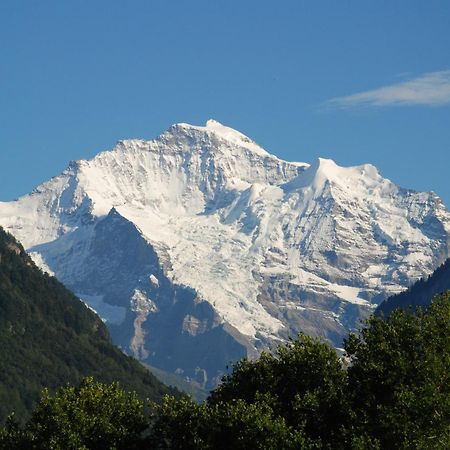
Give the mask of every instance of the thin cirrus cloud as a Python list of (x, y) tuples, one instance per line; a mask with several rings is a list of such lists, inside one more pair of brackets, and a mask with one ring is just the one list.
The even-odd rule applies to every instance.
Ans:
[(347, 109), (361, 107), (377, 107), (390, 106), (413, 105), (440, 106), (450, 104), (450, 70), (427, 73), (418, 77), (376, 89), (357, 93), (346, 96), (333, 98), (327, 101), (322, 105), (326, 108), (339, 109)]

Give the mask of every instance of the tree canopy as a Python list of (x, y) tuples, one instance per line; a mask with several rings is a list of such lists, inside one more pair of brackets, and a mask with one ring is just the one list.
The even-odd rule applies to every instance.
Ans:
[(87, 378), (78, 389), (70, 387), (59, 390), (54, 397), (45, 391), (30, 420), (22, 429), (11, 418), (0, 434), (0, 444), (5, 448), (89, 448), (192, 449), (344, 449), (363, 450), (384, 448), (448, 450), (450, 439), (450, 292), (435, 298), (430, 308), (413, 313), (397, 310), (387, 318), (372, 316), (359, 334), (351, 334), (345, 343), (345, 357), (339, 357), (333, 349), (316, 339), (300, 334), (298, 338), (280, 346), (275, 353), (263, 353), (257, 361), (242, 360), (238, 362), (204, 403), (198, 404), (188, 397), (177, 399), (167, 395), (161, 403), (150, 403), (150, 414), (143, 413), (144, 404), (133, 395), (123, 392), (117, 384), (104, 385)]
[(390, 314), (388, 318), (370, 317), (367, 328), (362, 329), (359, 335), (351, 334), (344, 346), (350, 358), (350, 366), (348, 370), (348, 388), (355, 419), (356, 429), (368, 433), (379, 441), (384, 448), (425, 449), (442, 449), (449, 448), (450, 442), (450, 293), (436, 296), (428, 309), (420, 309), (414, 314), (399, 309)]

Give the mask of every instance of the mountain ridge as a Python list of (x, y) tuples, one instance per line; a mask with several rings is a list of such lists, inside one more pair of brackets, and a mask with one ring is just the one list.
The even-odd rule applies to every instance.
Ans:
[[(323, 337), (335, 345), (385, 298), (404, 289), (415, 280), (432, 272), (449, 254), (450, 214), (436, 195), (400, 188), (380, 175), (375, 166), (367, 165), (344, 168), (330, 160), (320, 159), (314, 164), (288, 162), (271, 155), (241, 133), (210, 120), (204, 128), (178, 123), (153, 140), (127, 140), (87, 161), (73, 163), (61, 174), (15, 202), (0, 203), (0, 223), (23, 240), (37, 263), (57, 276), (95, 309), (102, 307), (123, 308), (123, 325), (109, 323), (110, 329), (123, 328), (117, 341), (125, 351), (138, 355), (143, 349), (150, 365), (182, 373), (197, 380), (202, 387), (209, 386), (220, 377), (219, 364), (215, 370), (210, 350), (207, 365), (198, 354), (195, 361), (178, 365), (163, 358), (161, 351), (175, 356), (174, 350), (155, 345), (151, 334), (174, 313), (178, 318), (172, 332), (191, 355), (195, 353), (189, 338), (204, 343), (208, 332), (223, 330), (214, 338), (216, 346), (235, 343), (234, 350), (221, 349), (217, 361), (224, 366), (231, 359), (252, 354), (297, 334), (299, 330)], [(98, 270), (91, 264), (102, 259), (101, 239), (113, 250), (123, 227), (128, 230), (123, 242), (154, 254), (152, 269), (142, 272), (135, 268), (131, 256), (122, 251), (124, 264), (119, 279), (127, 278), (129, 290), (122, 298), (112, 298), (107, 287), (92, 290), (89, 272)], [(112, 255), (103, 264), (105, 275), (115, 273)], [(184, 309), (177, 293), (192, 290)], [(110, 216), (112, 211), (120, 217), (114, 224)], [(140, 342), (140, 351), (130, 343)], [(101, 237), (100, 229), (109, 230)], [(111, 274), (111, 287), (116, 284)]]

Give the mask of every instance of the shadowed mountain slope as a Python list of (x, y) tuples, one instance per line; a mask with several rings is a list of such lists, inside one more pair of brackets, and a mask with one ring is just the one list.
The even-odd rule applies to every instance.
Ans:
[(125, 355), (113, 345), (106, 327), (100, 318), (53, 277), (41, 272), (14, 238), (0, 228), (0, 422), (12, 411), (16, 411), (16, 418), (25, 419), (44, 387), (52, 389), (68, 384), (77, 384), (86, 376), (91, 375), (104, 382), (119, 381), (125, 389), (136, 391), (141, 398), (160, 399), (163, 394), (172, 392), (135, 360)]

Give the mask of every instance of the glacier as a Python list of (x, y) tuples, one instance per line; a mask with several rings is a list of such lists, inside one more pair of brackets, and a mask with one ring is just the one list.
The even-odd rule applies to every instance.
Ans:
[(429, 274), (449, 256), (450, 214), (437, 195), (402, 188), (382, 177), (374, 166), (340, 167), (330, 159), (319, 159), (312, 164), (282, 161), (241, 133), (210, 119), (204, 127), (178, 123), (153, 140), (128, 139), (88, 160), (72, 161), (64, 172), (37, 187), (33, 192), (11, 202), (0, 202), (0, 224), (22, 242), (37, 264), (44, 270), (58, 277), (104, 319), (109, 327), (115, 343), (144, 362), (186, 376), (205, 388), (216, 385), (226, 365), (243, 356), (252, 357), (301, 331), (324, 338), (335, 346), (387, 297), (402, 290), (421, 277)]

